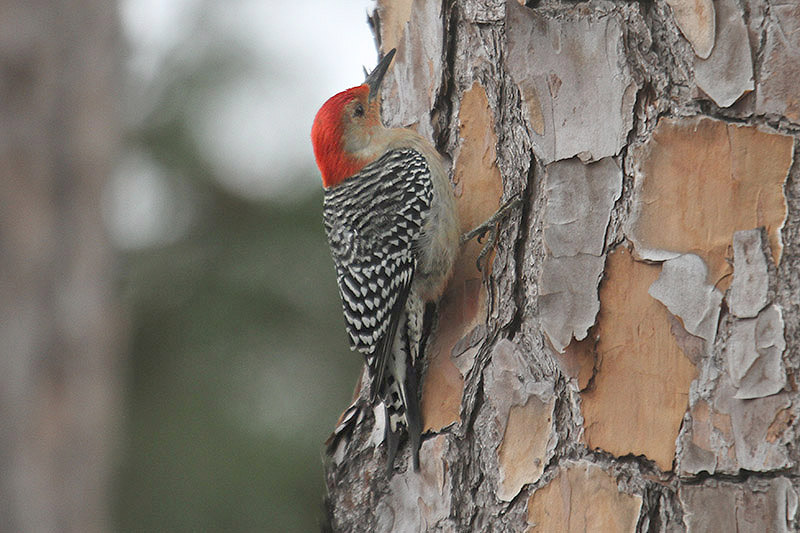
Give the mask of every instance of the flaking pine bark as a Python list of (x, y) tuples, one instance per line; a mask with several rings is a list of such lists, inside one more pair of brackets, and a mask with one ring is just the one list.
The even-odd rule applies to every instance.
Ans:
[[(414, 470), (410, 446), (401, 444), (392, 475), (387, 474), (383, 407), (361, 409), (351, 435), (326, 449), (327, 529), (338, 531), (647, 531), (795, 531), (798, 523), (797, 371), (800, 364), (800, 167), (795, 161), (800, 125), (796, 81), (800, 73), (800, 7), (755, 0), (556, 3), (407, 1), (380, 1), (370, 19), (382, 52), (398, 49), (383, 84), (383, 119), (387, 126), (412, 127), (448, 160), (462, 233), (481, 223), (506, 200), (521, 194), (525, 203), (504, 220), (488, 272), (480, 273), (474, 265), (482, 244), (471, 241), (462, 247), (427, 339), (420, 388), (422, 435), (419, 472)], [(357, 389), (357, 404), (370, 407), (367, 382)]]

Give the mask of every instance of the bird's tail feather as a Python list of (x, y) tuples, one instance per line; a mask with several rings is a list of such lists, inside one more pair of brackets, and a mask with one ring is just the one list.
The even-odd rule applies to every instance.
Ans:
[(421, 421), (419, 405), (417, 374), (414, 363), (414, 357), (410, 355), (409, 346), (405, 328), (401, 328), (394, 346), (391, 360), (384, 379), (381, 394), (386, 410), (386, 421), (385, 438), (387, 445), (387, 469), (391, 472), (402, 434), (407, 431), (412, 454), (414, 469), (419, 471), (419, 452), (421, 441)]

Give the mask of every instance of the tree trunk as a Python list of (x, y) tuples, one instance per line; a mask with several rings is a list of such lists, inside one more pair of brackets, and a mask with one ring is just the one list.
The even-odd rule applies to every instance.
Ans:
[(110, 172), (120, 130), (115, 114), (118, 89), (118, 47), (115, 3), (104, 0), (78, 0), (63, 2), (19, 0), (4, 2), (0, 12), (0, 228), (0, 336), (3, 348), (0, 360), (0, 531), (108, 531), (111, 455), (118, 386), (119, 313), (115, 305), (110, 246), (106, 242), (100, 216), (101, 190)]
[(453, 161), (453, 177), (464, 231), (486, 219), (504, 201), (520, 194), (525, 202), (503, 225), (487, 284), (474, 266), (480, 243), (467, 244), (437, 314), (438, 321), (428, 343), (421, 403), (425, 434), (419, 474), (409, 467), (407, 446), (393, 477), (386, 476), (381, 416), (367, 413), (347, 445), (328, 452), (327, 477), (330, 528), (337, 531), (749, 531), (794, 531), (798, 501), (796, 427), (800, 406), (795, 379), (800, 361), (800, 171), (793, 162), (800, 122), (796, 80), (800, 78), (800, 10), (794, 5), (748, 0), (563, 3), (382, 1), (371, 19), (383, 52), (399, 49), (383, 90), (384, 120), (391, 125), (415, 127)]

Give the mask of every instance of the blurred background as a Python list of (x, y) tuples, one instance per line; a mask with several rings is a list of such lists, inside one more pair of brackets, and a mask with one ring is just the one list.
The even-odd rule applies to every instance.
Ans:
[(322, 190), (308, 135), (316, 111), (328, 96), (363, 81), (363, 67), (376, 64), (375, 44), (366, 19), (370, 0), (280, 2), (257, 0), (123, 0), (119, 6), (125, 47), (124, 151), (104, 194), (103, 218), (121, 257), (120, 295), (129, 315), (131, 345), (125, 387), (122, 460), (116, 487), (115, 518), (119, 531), (312, 531), (319, 528), (323, 498), (322, 445), (350, 400), (362, 360), (348, 350), (333, 269), (321, 222)]
[(347, 345), (333, 269), (321, 221), (322, 189), (309, 138), (315, 112), (330, 95), (359, 83), (378, 58), (367, 18), (371, 0), (299, 0), (292, 2), (256, 0), (68, 0), (61, 2), (9, 0), (0, 9), (0, 531), (316, 531), (323, 516), (322, 445), (350, 400), (363, 361)]

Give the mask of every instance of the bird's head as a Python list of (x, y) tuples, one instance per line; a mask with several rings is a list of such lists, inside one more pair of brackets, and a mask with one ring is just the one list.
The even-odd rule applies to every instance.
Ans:
[(326, 101), (317, 113), (312, 127), (311, 136), (316, 161), (322, 175), (323, 186), (327, 188), (334, 186), (356, 173), (368, 163), (380, 156), (373, 140), (377, 133), (383, 129), (380, 114), (380, 88), (382, 80), (395, 53), (393, 48), (383, 58), (368, 76), (363, 84), (338, 93)]

